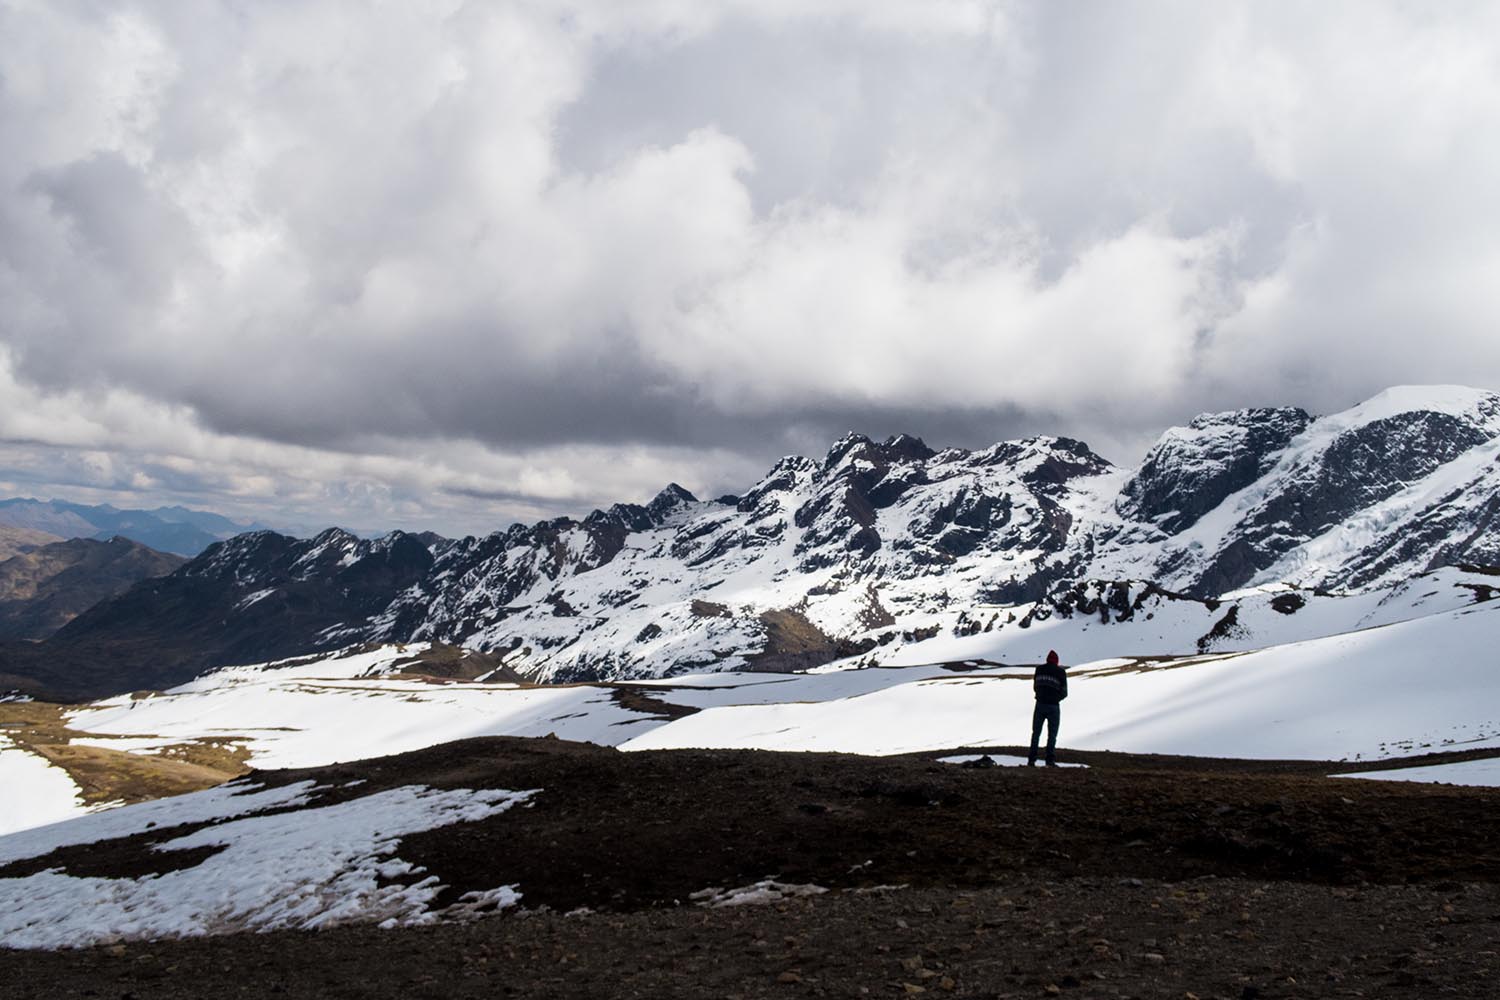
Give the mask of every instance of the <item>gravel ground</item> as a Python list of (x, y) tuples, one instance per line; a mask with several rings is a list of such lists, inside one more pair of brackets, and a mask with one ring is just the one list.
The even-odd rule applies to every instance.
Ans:
[[(525, 907), (471, 923), (396, 931), (367, 927), (141, 943), (62, 952), (0, 952), (0, 997), (457, 997), (509, 995), (570, 997), (1044, 996), (1210, 998), (1500, 996), (1500, 858), (1496, 846), (1500, 792), (1328, 778), (1305, 766), (1091, 756), (1089, 769), (967, 769), (920, 758), (874, 759), (835, 755), (687, 751), (629, 754), (552, 740), (466, 741), (379, 761), (259, 776), (269, 784), (313, 776), (339, 784), (364, 777), (350, 796), (417, 781), (440, 787), (542, 788), (532, 808), (406, 838), (397, 854), (440, 876), (454, 898), (466, 890), (516, 883)], [(29, 863), (102, 875), (149, 871), (150, 840), (134, 838)], [(829, 891), (760, 905), (711, 908), (694, 904), (693, 894), (772, 879)]]

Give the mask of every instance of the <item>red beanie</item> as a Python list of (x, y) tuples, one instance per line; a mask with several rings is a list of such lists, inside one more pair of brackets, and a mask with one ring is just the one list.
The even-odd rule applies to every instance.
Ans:
[(1059, 662), (1059, 657), (1056, 651), (1050, 651), (1047, 655), (1047, 663), (1050, 665), (1057, 665)]

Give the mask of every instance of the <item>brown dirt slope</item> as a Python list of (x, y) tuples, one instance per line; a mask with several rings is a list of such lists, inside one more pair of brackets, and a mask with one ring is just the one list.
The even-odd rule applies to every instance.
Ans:
[(148, 755), (126, 753), (120, 750), (73, 744), (73, 739), (100, 735), (73, 731), (67, 727), (64, 706), (42, 702), (0, 703), (0, 731), (17, 746), (44, 757), (67, 772), (85, 803), (133, 803), (210, 788), (246, 772), (248, 755), (242, 745), (231, 740), (203, 739), (164, 747), (160, 753)]
[(0, 524), (0, 560), (8, 559), (14, 556), (54, 542), (63, 541), (61, 537), (47, 532), (29, 528)]
[(44, 545), (0, 561), (0, 639), (44, 639), (91, 607), (119, 594), (143, 580), (167, 575), (187, 561), (183, 557), (157, 551), (122, 537), (104, 541), (81, 537)]

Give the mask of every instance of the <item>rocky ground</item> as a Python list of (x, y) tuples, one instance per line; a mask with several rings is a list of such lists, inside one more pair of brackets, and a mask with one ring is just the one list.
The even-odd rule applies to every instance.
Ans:
[[(1318, 766), (1089, 755), (1087, 769), (966, 768), (922, 758), (874, 759), (833, 755), (685, 751), (631, 754), (552, 740), (472, 740), (378, 761), (260, 776), (275, 784), (312, 775), (338, 785), (363, 777), (345, 796), (416, 782), (442, 787), (541, 788), (533, 807), (405, 838), (397, 853), (451, 885), (450, 896), (515, 882), (524, 908), (465, 924), (393, 932), (364, 927), (124, 945), (69, 952), (0, 952), (0, 995), (8, 997), (466, 997), (470, 996), (643, 997), (971, 996), (988, 997), (1493, 997), (1500, 994), (1500, 791), (1327, 778)], [(149, 851), (151, 840), (137, 837), (0, 869), (0, 879), (47, 867), (104, 877), (198, 863)], [(771, 880), (829, 890), (756, 906), (699, 906), (705, 892)]]

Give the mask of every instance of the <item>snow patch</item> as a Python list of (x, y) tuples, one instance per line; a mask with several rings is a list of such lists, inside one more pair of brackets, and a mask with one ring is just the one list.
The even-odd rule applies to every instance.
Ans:
[(275, 593), (280, 588), (272, 587), (256, 591), (248, 595), (239, 601), (235, 606), (234, 610), (241, 611), (246, 609)]
[(690, 894), (689, 899), (699, 906), (714, 908), (747, 905), (764, 905), (788, 899), (822, 894), (827, 892), (827, 888), (811, 884), (787, 884), (768, 878), (753, 884), (731, 889), (711, 887)]
[[(1007, 767), (1026, 766), (1026, 758), (1005, 754), (973, 754), (949, 756), (937, 758), (937, 762), (962, 765), (987, 760), (991, 763), (983, 766), (994, 766)], [(1087, 764), (1060, 762), (1053, 766), (1073, 768), (1086, 768)]]
[(110, 699), (74, 714), (69, 727), (113, 739), (149, 737), (165, 743), (182, 743), (205, 737), (237, 740), (250, 752), (250, 764), (259, 769), (308, 767), (396, 754), (459, 739), (490, 735), (544, 736), (614, 745), (660, 723), (659, 717), (622, 708), (607, 687), (518, 688), (508, 684), (432, 684), (410, 678), (349, 676), (364, 664), (389, 661), (389, 654), (382, 658), (365, 655), (276, 670), (234, 668), (159, 695), (133, 700)]
[(0, 788), (4, 789), (7, 807), (0, 811), (0, 836), (33, 826), (55, 823), (84, 814), (86, 810), (79, 797), (77, 787), (64, 770), (53, 765), (44, 758), (21, 748), (0, 734)]
[(157, 828), (220, 822), (242, 816), (303, 805), (319, 790), (311, 780), (274, 788), (262, 788), (249, 784), (243, 778), (200, 792), (158, 800), (80, 817), (69, 822), (23, 830), (0, 839), (0, 866), (21, 859), (41, 856), (59, 848), (133, 836)]
[(1500, 757), (1435, 765), (1343, 774), (1336, 777), (1398, 781), (1426, 782), (1470, 786), (1500, 787)]
[(99, 737), (76, 737), (69, 740), (69, 745), (100, 748), (142, 755), (157, 755), (165, 747), (176, 745), (174, 741), (151, 737), (117, 737), (101, 736)]
[[(441, 888), (436, 879), (394, 856), (402, 836), (495, 815), (531, 798), (537, 791), (443, 790), (407, 785), (334, 805), (230, 819), (153, 846), (158, 851), (221, 848), (201, 863), (185, 869), (137, 878), (74, 877), (53, 869), (22, 878), (0, 881), (0, 945), (18, 948), (73, 947), (127, 940), (157, 939), (279, 929), (316, 929), (350, 923), (374, 923), (389, 927), (435, 923), (449, 911), (433, 912), (429, 905)], [(513, 905), (520, 896), (512, 885), (469, 895), (452, 909), (453, 918), (467, 919), (484, 909)], [(89, 819), (111, 819), (121, 826), (139, 822), (131, 807)], [(170, 801), (183, 816), (193, 813), (192, 796)], [(168, 808), (162, 825), (175, 825), (183, 820)], [(16, 857), (7, 837), (0, 849)]]

